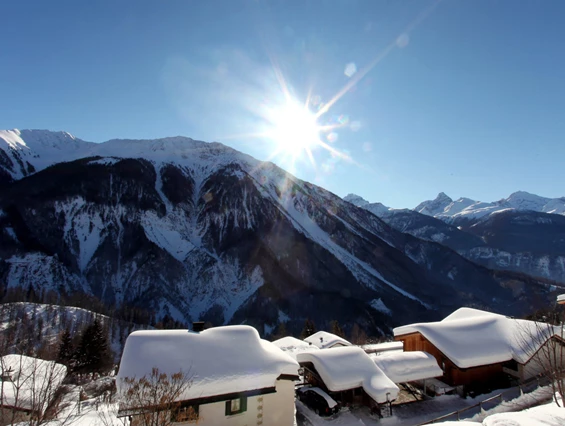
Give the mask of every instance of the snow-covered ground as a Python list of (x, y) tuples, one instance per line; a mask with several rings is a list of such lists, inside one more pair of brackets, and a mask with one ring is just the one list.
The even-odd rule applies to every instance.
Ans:
[[(500, 392), (495, 392), (475, 398), (461, 398), (456, 395), (445, 395), (428, 400), (401, 405), (393, 407), (393, 412), (392, 416), (381, 419), (371, 415), (367, 408), (344, 409), (335, 416), (327, 418), (319, 417), (298, 400), (296, 404), (298, 425), (311, 426), (347, 426), (370, 425), (395, 426), (409, 426), (418, 425), (438, 418), (443, 415), (470, 407), (495, 395)], [(461, 421), (452, 421), (458, 418), (454, 415), (446, 420), (452, 420), (434, 424), (442, 425), (465, 426), (506, 426), (539, 425), (550, 426), (565, 425), (565, 408), (558, 408), (554, 402), (546, 403), (552, 396), (552, 391), (550, 387), (543, 387), (522, 396), (517, 389), (515, 398), (497, 405), (491, 409), (484, 411), (480, 409), (464, 411), (460, 414)], [(528, 415), (533, 419), (531, 423), (510, 423), (514, 420), (523, 416), (527, 419)], [(537, 422), (536, 418), (545, 419), (557, 419), (546, 422)], [(526, 408), (545, 403), (546, 404), (534, 408)]]

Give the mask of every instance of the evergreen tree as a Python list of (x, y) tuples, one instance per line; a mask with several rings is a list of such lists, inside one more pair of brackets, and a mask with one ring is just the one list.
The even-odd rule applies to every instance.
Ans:
[(300, 339), (304, 339), (310, 336), (316, 332), (316, 327), (313, 321), (308, 318), (307, 318), (303, 329), (300, 335)]
[(330, 331), (331, 333), (343, 338), (345, 338), (345, 334), (338, 321), (336, 320), (332, 320), (330, 323)]
[(74, 356), (74, 349), (71, 336), (70, 329), (66, 328), (61, 335), (60, 338), (59, 348), (57, 356), (57, 362), (62, 364), (72, 369), (73, 360)]
[(109, 347), (108, 334), (98, 319), (95, 319), (93, 323), (87, 327), (81, 337), (79, 346), (76, 352), (76, 371), (83, 373), (93, 373), (91, 372), (103, 373), (109, 371), (113, 363), (113, 356)]
[(271, 336), (271, 340), (277, 340), (284, 337), (288, 336), (288, 334), (285, 322), (280, 322), (278, 325), (276, 332)]

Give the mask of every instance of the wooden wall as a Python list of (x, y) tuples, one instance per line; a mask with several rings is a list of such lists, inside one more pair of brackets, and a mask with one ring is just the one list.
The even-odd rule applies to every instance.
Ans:
[(439, 379), (452, 386), (486, 383), (498, 380), (504, 376), (501, 363), (461, 369), (420, 333), (413, 333), (400, 336), (395, 336), (395, 340), (404, 342), (404, 351), (422, 351), (427, 352), (435, 357), (440, 367), (444, 371), (444, 375)]

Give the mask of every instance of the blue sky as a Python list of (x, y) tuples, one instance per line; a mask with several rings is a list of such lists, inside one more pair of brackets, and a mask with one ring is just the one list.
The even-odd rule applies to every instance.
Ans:
[[(286, 156), (274, 156), (272, 161), (342, 196), (350, 192), (395, 207), (412, 207), (442, 191), (453, 197), (465, 196), (486, 201), (498, 200), (519, 189), (550, 197), (565, 196), (565, 25), (565, 2), (558, 0), (533, 1), (527, 0), (409, 0), (397, 1), (363, 0), (133, 1), (23, 1), (1, 2), (0, 49), (1, 128), (36, 128), (68, 131), (85, 140), (100, 142), (114, 138), (151, 138), (180, 135), (208, 141), (220, 141), (263, 160), (271, 157), (277, 146), (272, 140), (253, 136), (266, 126), (262, 111), (284, 99), (275, 71), (279, 71), (296, 101), (304, 102), (307, 97), (326, 103), (353, 79), (359, 80), (319, 120), (320, 125), (342, 123), (329, 143), (327, 133), (320, 134), (327, 144), (350, 159), (334, 155), (322, 148), (313, 149), (315, 166), (303, 155), (292, 164)], [(345, 75), (347, 64), (355, 64), (357, 74)], [(372, 62), (377, 63), (359, 78)]]

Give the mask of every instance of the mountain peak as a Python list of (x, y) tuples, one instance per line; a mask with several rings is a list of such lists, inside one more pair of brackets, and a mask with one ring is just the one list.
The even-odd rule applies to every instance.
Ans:
[(355, 205), (358, 207), (362, 207), (367, 205), (370, 203), (369, 202), (360, 196), (352, 193), (350, 193), (343, 198), (343, 200)]
[(437, 196), (434, 201), (444, 201), (448, 200), (450, 202), (454, 201), (447, 195), (443, 192), (440, 192)]
[(443, 192), (440, 192), (434, 200), (428, 200), (421, 203), (417, 206), (414, 210), (420, 213), (425, 214), (430, 216), (434, 216), (443, 212), (446, 207), (454, 201)]

